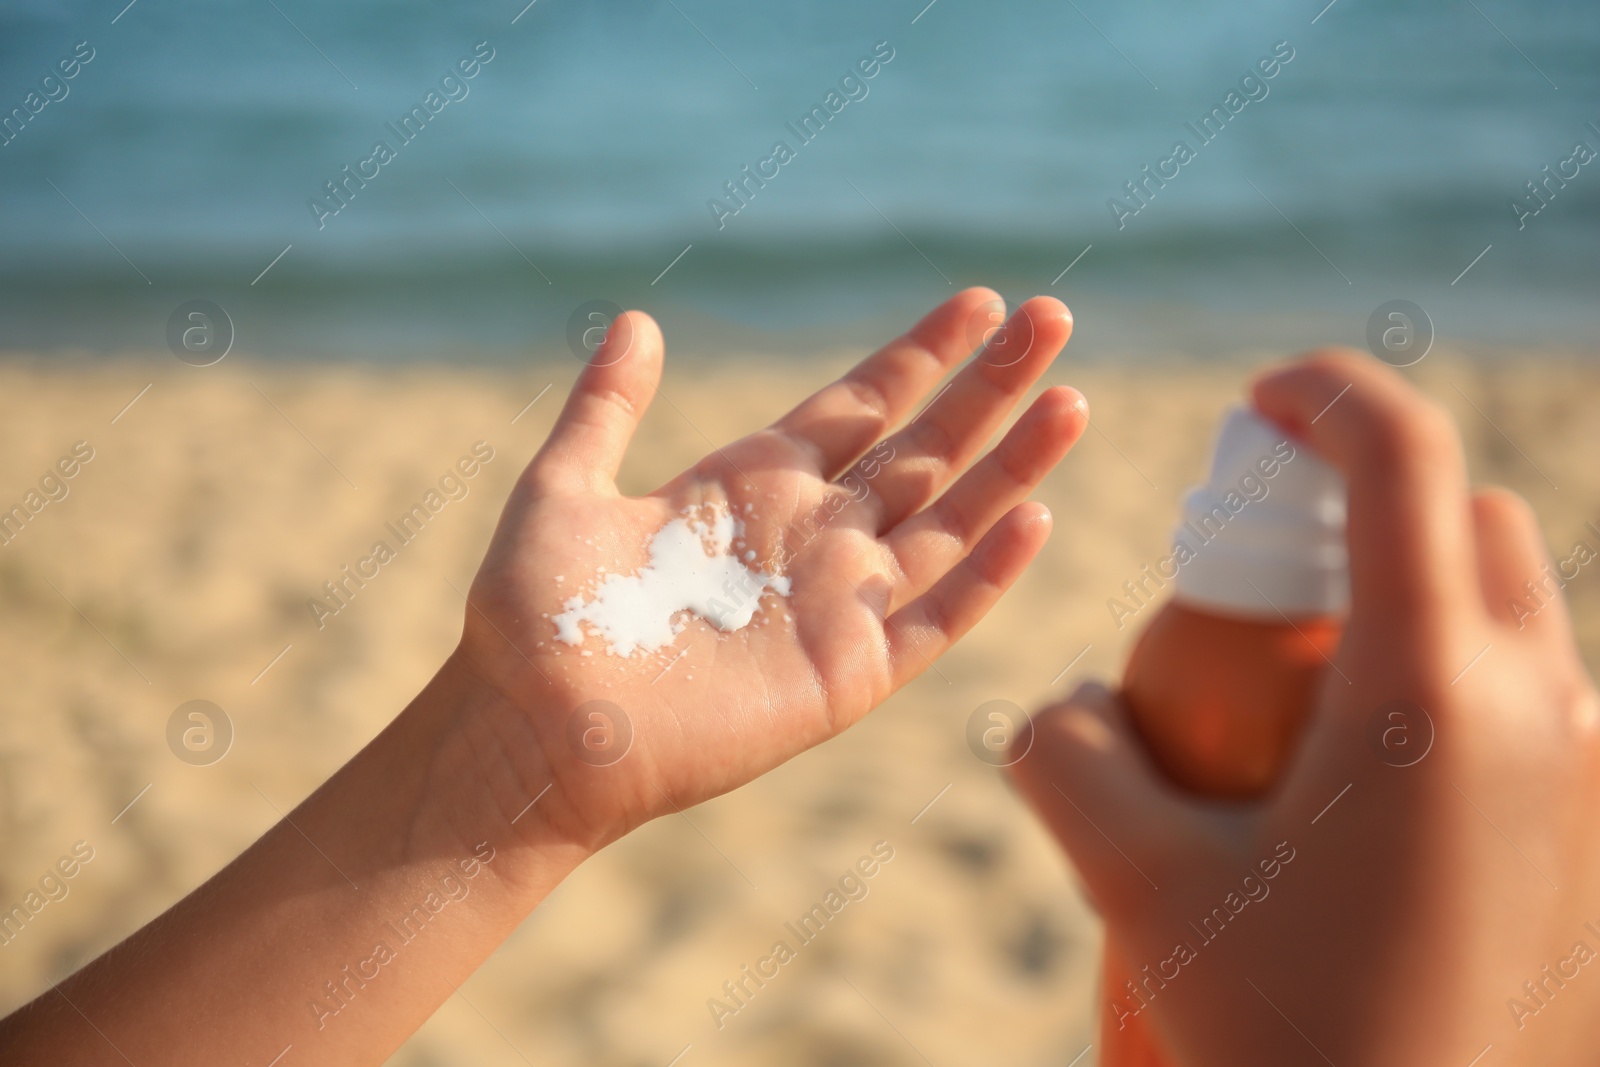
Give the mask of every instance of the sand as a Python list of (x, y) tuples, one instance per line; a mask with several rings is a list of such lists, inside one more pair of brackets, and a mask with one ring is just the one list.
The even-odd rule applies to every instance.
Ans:
[[(82, 440), (95, 456), (0, 554), (0, 819), (0, 901), (9, 907), (80, 839), (95, 856), (12, 944), (0, 949), (0, 1002), (17, 1005), (148, 920), (227, 861), (371, 737), (423, 683), (457, 638), (465, 590), (510, 483), (545, 434), (576, 364), (556, 357), (515, 370), (282, 367), (237, 357), (203, 370), (158, 355), (97, 364), (0, 361), (0, 508), (17, 501)], [(398, 1065), (661, 1065), (736, 1065), (1067, 1064), (1091, 1042), (1098, 927), (1067, 865), (999, 777), (966, 748), (967, 717), (989, 699), (1032, 706), (1119, 666), (1135, 627), (1117, 628), (1105, 602), (1165, 549), (1180, 489), (1199, 476), (1215, 418), (1248, 375), (1248, 363), (1079, 366), (1067, 359), (1048, 378), (1080, 386), (1093, 402), (1094, 428), (1039, 494), (1058, 516), (1053, 541), (1019, 586), (965, 643), (854, 730), (738, 792), (644, 828), (580, 869), (391, 1062)], [(1460, 417), (1475, 479), (1510, 484), (1533, 500), (1560, 557), (1600, 518), (1600, 367), (1503, 352), (1472, 360), (1440, 348), (1409, 373)], [(759, 426), (846, 362), (841, 352), (807, 361), (750, 358), (710, 365), (674, 364), (622, 475), (625, 491), (648, 490), (718, 443)], [(895, 849), (869, 889), (719, 1031), (705, 1005), (880, 840)], [(319, 631), (305, 603), (482, 440), (496, 455), (423, 533)], [(165, 741), (169, 715), (195, 698), (220, 704), (236, 732), (226, 757), (206, 767), (180, 762)], [(1600, 666), (1600, 578), (1584, 572), (1570, 589), (1585, 657)]]

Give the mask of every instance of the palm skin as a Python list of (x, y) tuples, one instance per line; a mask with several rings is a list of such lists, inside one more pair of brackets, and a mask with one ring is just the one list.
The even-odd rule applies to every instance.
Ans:
[[(971, 325), (1000, 303), (992, 291), (972, 288), (948, 300), (912, 329), (772, 425), (713, 453), (648, 496), (624, 498), (612, 480), (660, 376), (662, 345), (656, 324), (639, 312), (621, 316), (575, 387), (549, 439), (518, 482), (472, 588), (458, 662), (502, 699), (491, 736), (511, 758), (517, 781), (504, 785), (504, 807), (514, 814), (537, 795), (542, 821), (564, 838), (592, 850), (648, 820), (731, 790), (850, 726), (923, 669), (981, 618), (1039, 550), (1050, 528), (1046, 509), (1022, 502), (1081, 434), (1088, 417), (1082, 396), (1063, 386), (1044, 391), (994, 450), (958, 477), (1050, 364), (1072, 331), (1070, 313), (1050, 297), (1031, 299), (913, 423), (885, 438), (971, 349)], [(552, 617), (604, 572), (632, 574), (647, 562), (649, 539), (670, 520), (707, 505), (730, 509), (744, 524), (737, 551), (754, 550), (753, 569), (790, 578), (790, 596), (764, 591), (750, 625), (728, 633), (693, 615), (675, 641), (656, 652), (617, 656), (592, 632), (577, 647), (557, 641)]]

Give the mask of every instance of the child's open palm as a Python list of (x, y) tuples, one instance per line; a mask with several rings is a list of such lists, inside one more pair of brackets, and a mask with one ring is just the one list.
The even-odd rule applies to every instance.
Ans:
[[(951, 298), (913, 328), (771, 425), (712, 453), (653, 493), (635, 499), (620, 495), (613, 480), (661, 374), (662, 338), (653, 320), (635, 311), (620, 317), (578, 381), (549, 438), (515, 487), (471, 594), (459, 661), (501, 698), (495, 729), (519, 780), (504, 782), (504, 806), (513, 814), (551, 785), (539, 806), (544, 822), (566, 838), (593, 848), (648, 819), (733, 789), (847, 727), (924, 669), (983, 616), (1039, 550), (1050, 528), (1048, 511), (1024, 500), (1081, 434), (1088, 416), (1082, 396), (1064, 386), (1046, 390), (995, 448), (961, 474), (1057, 355), (1071, 334), (1071, 313), (1050, 297), (1028, 301), (918, 417), (890, 433), (972, 348), (971, 325), (1002, 304), (990, 290), (970, 289)], [(651, 538), (675, 518), (706, 519), (729, 513), (743, 525), (732, 551), (755, 574), (787, 578), (788, 595), (754, 585), (720, 597), (732, 609), (755, 607), (749, 625), (719, 629), (702, 617), (680, 614), (683, 630), (665, 646), (626, 654), (585, 623), (579, 645), (558, 639), (555, 621), (572, 597), (591, 596), (606, 574), (633, 575), (648, 563)]]

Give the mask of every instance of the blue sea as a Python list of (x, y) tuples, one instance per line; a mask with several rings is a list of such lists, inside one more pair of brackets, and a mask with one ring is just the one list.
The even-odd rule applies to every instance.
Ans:
[(227, 309), (240, 351), (271, 358), (475, 361), (563, 347), (573, 310), (596, 299), (656, 313), (674, 345), (717, 351), (870, 339), (965, 284), (991, 284), (1012, 299), (1053, 292), (1074, 307), (1081, 355), (1217, 351), (1362, 340), (1373, 309), (1394, 298), (1420, 304), (1441, 335), (1472, 344), (1594, 345), (1600, 197), (1600, 143), (1600, 9), (1591, 0), (1069, 1), (1046, 4), (934, 0), (827, 0), (786, 6), (703, 0), (315, 3), (310, 0), (12, 0), (0, 17), (0, 348), (65, 354), (165, 349), (173, 309), (199, 298)]

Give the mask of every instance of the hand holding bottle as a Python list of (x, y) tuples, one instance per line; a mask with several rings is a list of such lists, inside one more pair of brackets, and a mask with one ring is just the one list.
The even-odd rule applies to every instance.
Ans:
[(1277, 786), (1259, 802), (1201, 800), (1182, 793), (1156, 770), (1118, 698), (1093, 686), (1037, 716), (1033, 750), (1014, 769), (1021, 789), (1071, 854), (1146, 996), (1139, 1013), (1179, 1063), (1466, 1065), (1492, 1045), (1493, 1064), (1577, 1063), (1600, 1042), (1600, 766), (1600, 701), (1580, 662), (1560, 600), (1520, 621), (1513, 604), (1548, 559), (1528, 506), (1506, 491), (1469, 492), (1460, 442), (1447, 416), (1387, 368), (1355, 353), (1323, 352), (1263, 376), (1253, 388), (1257, 410), (1339, 469), (1348, 481), (1351, 612), (1342, 640), (1321, 677), (1305, 736)]

